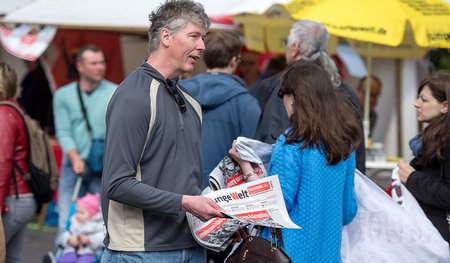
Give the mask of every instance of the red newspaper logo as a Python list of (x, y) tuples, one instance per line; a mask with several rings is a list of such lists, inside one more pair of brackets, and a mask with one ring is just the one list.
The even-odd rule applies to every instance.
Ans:
[(196, 235), (201, 239), (202, 239), (207, 236), (212, 232), (219, 227), (224, 224), (224, 222), (228, 219), (224, 218), (215, 218), (212, 222), (205, 227), (196, 232)]
[(264, 182), (250, 187), (248, 187), (248, 191), (250, 195), (258, 193), (265, 191), (270, 190), (270, 184), (268, 182)]
[(253, 212), (241, 214), (236, 214), (235, 216), (243, 218), (250, 220), (258, 220), (271, 218), (267, 210), (265, 210), (261, 211)]

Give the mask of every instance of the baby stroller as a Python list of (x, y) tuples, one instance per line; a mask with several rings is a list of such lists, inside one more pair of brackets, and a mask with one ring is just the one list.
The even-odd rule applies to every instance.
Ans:
[[(74, 231), (71, 227), (71, 218), (76, 212), (77, 203), (83, 178), (80, 175), (77, 179), (72, 197), (71, 202), (72, 200), (66, 223), (65, 230), (68, 231)], [(61, 243), (56, 249), (55, 255), (50, 251), (44, 256), (43, 261), (45, 263), (53, 263), (57, 261), (64, 253), (73, 251), (65, 251), (63, 246)], [(78, 226), (78, 221), (74, 221), (75, 225), (73, 225), (74, 229), (79, 229)], [(91, 262), (100, 262), (101, 254), (97, 258)], [(81, 202), (86, 203), (86, 198), (82, 198)], [(97, 224), (99, 219), (101, 221), (101, 212), (100, 214), (100, 219), (97, 215)], [(68, 235), (66, 232), (66, 239), (73, 234)], [(98, 234), (96, 239), (98, 244), (98, 236), (99, 238)], [(93, 207), (98, 207), (98, 205), (94, 205)], [(71, 233), (78, 233), (76, 231)], [(81, 223), (84, 224), (86, 223)], [(69, 248), (70, 250), (70, 245)]]

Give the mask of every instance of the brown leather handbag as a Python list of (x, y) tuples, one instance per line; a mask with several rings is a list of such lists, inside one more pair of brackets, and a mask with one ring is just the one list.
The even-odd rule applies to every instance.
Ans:
[(244, 262), (259, 263), (292, 263), (292, 261), (282, 248), (284, 247), (280, 228), (270, 228), (271, 232), (271, 240), (269, 241), (261, 237), (257, 236), (250, 236), (243, 240), (233, 253), (227, 259), (226, 263), (240, 263)]

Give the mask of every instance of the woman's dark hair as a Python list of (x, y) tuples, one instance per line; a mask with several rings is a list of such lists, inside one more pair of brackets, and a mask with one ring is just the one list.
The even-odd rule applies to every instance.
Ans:
[(431, 166), (431, 161), (434, 156), (438, 157), (439, 163), (443, 161), (442, 151), (445, 146), (446, 141), (450, 134), (450, 108), (448, 103), (450, 100), (450, 74), (442, 74), (438, 74), (432, 75), (423, 80), (419, 86), (418, 95), (426, 85), (429, 88), (434, 98), (441, 103), (447, 101), (448, 110), (446, 114), (442, 114), (431, 121), (421, 134), (423, 146), (421, 160), (422, 164), (426, 167)]
[(290, 67), (283, 76), (280, 81), (280, 88), (281, 94), (292, 94), (294, 97), (294, 111), (289, 120), (292, 128), (285, 133), (287, 138), (286, 143), (303, 142), (303, 145), (298, 149), (303, 149), (307, 147), (317, 148), (326, 155), (328, 161), (326, 165), (334, 165), (349, 157), (352, 152), (356, 149), (360, 142), (362, 137), (360, 128), (356, 119), (351, 110), (347, 109), (347, 104), (338, 96), (327, 72), (319, 66), (311, 62), (297, 63)]

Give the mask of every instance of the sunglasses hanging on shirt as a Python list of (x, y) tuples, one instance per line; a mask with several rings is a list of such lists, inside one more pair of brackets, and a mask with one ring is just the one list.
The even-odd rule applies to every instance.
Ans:
[(183, 113), (187, 111), (187, 107), (183, 98), (181, 94), (179, 93), (175, 83), (168, 79), (166, 80), (169, 85), (169, 90), (175, 99), (180, 110)]

